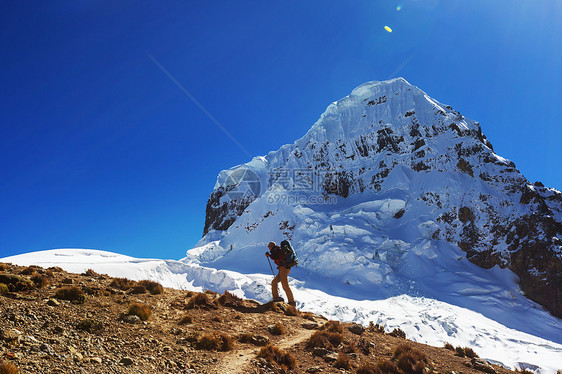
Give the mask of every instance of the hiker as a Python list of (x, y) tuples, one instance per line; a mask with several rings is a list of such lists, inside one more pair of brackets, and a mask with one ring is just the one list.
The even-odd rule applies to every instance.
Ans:
[(270, 242), (268, 245), (269, 252), (264, 253), (269, 258), (273, 259), (279, 271), (277, 275), (273, 279), (271, 283), (272, 291), (273, 301), (277, 302), (279, 301), (283, 301), (283, 298), (279, 297), (278, 288), (278, 283), (281, 282), (284, 291), (288, 299), (288, 304), (292, 306), (296, 306), (293, 295), (288, 282), (288, 275), (291, 269), (291, 265), (286, 262), (285, 256), (282, 252), (279, 246), (277, 246), (275, 242)]

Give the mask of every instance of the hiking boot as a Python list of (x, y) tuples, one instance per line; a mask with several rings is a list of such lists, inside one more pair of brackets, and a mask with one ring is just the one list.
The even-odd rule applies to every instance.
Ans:
[(296, 309), (296, 302), (294, 301), (292, 301), (288, 303), (289, 305), (295, 307)]
[(285, 300), (281, 297), (275, 297), (277, 298), (273, 298), (272, 302), (282, 302)]

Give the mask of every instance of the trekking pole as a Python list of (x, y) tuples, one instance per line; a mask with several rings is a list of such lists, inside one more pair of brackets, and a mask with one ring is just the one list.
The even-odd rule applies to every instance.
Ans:
[(272, 273), (272, 274), (275, 278), (275, 275), (272, 267), (271, 262), (269, 258), (270, 257), (266, 257), (268, 258), (268, 260)]

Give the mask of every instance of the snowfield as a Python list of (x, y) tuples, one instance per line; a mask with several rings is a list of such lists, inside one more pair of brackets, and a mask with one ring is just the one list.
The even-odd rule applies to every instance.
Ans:
[[(461, 274), (465, 281), (456, 285), (456, 293), (469, 300), (472, 304), (464, 307), (430, 298), (401, 295), (370, 300), (351, 299), (332, 295), (318, 288), (307, 287), (308, 282), (320, 284), (313, 279), (308, 280), (297, 277), (304, 274), (296, 268), (291, 283), (299, 309), (316, 313), (342, 321), (353, 321), (366, 325), (371, 321), (383, 325), (388, 332), (397, 326), (404, 331), (409, 339), (436, 346), (442, 346), (446, 342), (456, 345), (472, 347), (481, 357), (509, 368), (527, 368), (539, 373), (554, 373), (562, 367), (562, 322), (529, 301), (525, 305), (519, 298), (511, 296), (493, 302), (490, 292), (494, 295), (509, 294), (513, 290), (500, 288), (493, 290), (483, 287), (477, 275)], [(0, 261), (21, 265), (58, 266), (70, 272), (81, 272), (90, 269), (116, 277), (124, 277), (136, 280), (151, 279), (171, 288), (199, 291), (208, 289), (219, 292), (227, 290), (239, 296), (264, 302), (271, 298), (269, 283), (273, 277), (265, 272), (270, 270), (263, 257), (263, 273), (246, 274), (202, 266), (188, 259), (180, 260), (141, 259), (104, 251), (83, 249), (57, 249), (30, 253), (0, 259)], [(512, 326), (525, 326), (526, 332), (519, 331), (484, 316), (478, 309), (489, 308), (490, 302)], [(346, 291), (344, 286), (336, 292), (342, 296)]]

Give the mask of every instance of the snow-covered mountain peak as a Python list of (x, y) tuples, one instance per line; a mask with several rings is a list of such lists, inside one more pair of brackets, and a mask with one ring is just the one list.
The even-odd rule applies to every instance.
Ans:
[[(391, 125), (402, 126), (409, 121), (400, 121), (407, 113), (426, 112), (431, 114), (435, 111), (446, 112), (439, 104), (430, 98), (420, 89), (412, 85), (402, 78), (397, 78), (387, 81), (374, 81), (365, 83), (357, 87), (347, 96), (330, 104), (320, 118), (312, 127), (304, 138), (312, 138), (318, 141), (332, 141), (351, 138), (367, 133), (374, 127), (378, 127)], [(373, 123), (374, 118), (377, 122)]]
[[(468, 119), (448, 105), (442, 104), (402, 78), (387, 81), (364, 83), (349, 95), (331, 104), (307, 133), (295, 142), (245, 164), (221, 172), (207, 205), (204, 235), (197, 248), (187, 253), (189, 258), (224, 268), (252, 272), (261, 266), (260, 259), (247, 261), (270, 240), (291, 239), (300, 252), (300, 268), (314, 275), (320, 284), (344, 283), (351, 286), (347, 293), (375, 297), (405, 293), (451, 300), (445, 295), (436, 295), (427, 278), (456, 269), (460, 273), (475, 272), (456, 260), (465, 257), (472, 263), (487, 269), (496, 266), (510, 269), (519, 276), (522, 290), (558, 316), (562, 315), (562, 291), (560, 287), (562, 270), (562, 194), (539, 184), (532, 186), (511, 161), (496, 155), (477, 122)], [(444, 276), (442, 285), (458, 282)], [(463, 306), (464, 298), (455, 298), (455, 303)]]

